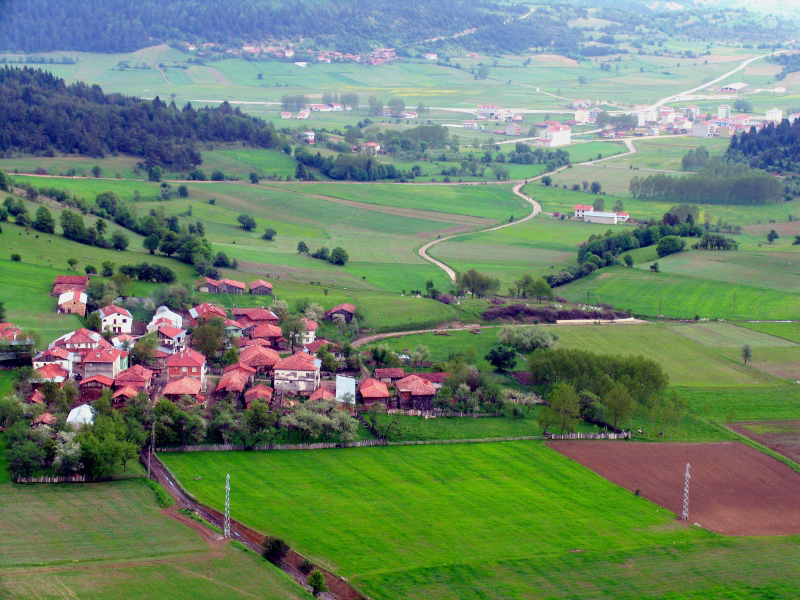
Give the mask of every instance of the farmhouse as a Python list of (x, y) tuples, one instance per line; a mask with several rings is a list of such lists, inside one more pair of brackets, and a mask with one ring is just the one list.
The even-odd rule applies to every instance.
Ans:
[(766, 111), (766, 120), (771, 121), (775, 123), (780, 123), (783, 117), (783, 113), (781, 109), (775, 108)]
[(176, 352), (185, 347), (186, 341), (186, 331), (170, 325), (162, 325), (157, 330), (157, 335), (159, 347), (171, 354)]
[(280, 113), (280, 118), (283, 119), (289, 119), (292, 117), (292, 113), (290, 112), (285, 111)]
[(302, 318), (301, 320), (305, 326), (305, 332), (303, 336), (302, 343), (304, 345), (310, 344), (314, 342), (316, 338), (316, 332), (319, 326), (315, 321), (306, 318)]
[(333, 400), (337, 398), (335, 392), (326, 387), (320, 387), (312, 393), (308, 398), (308, 401)]
[(227, 316), (223, 309), (215, 305), (207, 303), (203, 303), (189, 310), (193, 325), (197, 325), (202, 320), (213, 318), (220, 318), (224, 320)]
[(259, 374), (269, 376), (272, 374), (273, 368), (280, 360), (280, 356), (276, 351), (269, 348), (258, 345), (251, 345), (242, 350), (239, 356), (239, 362), (252, 368)]
[(394, 384), (405, 377), (405, 374), (402, 368), (377, 368), (374, 372), (374, 377), (381, 382), (388, 384)]
[(544, 129), (542, 134), (537, 141), (537, 145), (545, 147), (555, 147), (569, 145), (571, 141), (571, 128), (566, 125), (550, 125)]
[(105, 375), (97, 374), (86, 378), (82, 379), (78, 385), (82, 395), (93, 394), (96, 396), (105, 389), (110, 389), (114, 383), (114, 379)]
[(198, 291), (205, 293), (219, 293), (219, 282), (211, 278), (205, 277), (200, 282), (198, 285)]
[(35, 404), (46, 405), (46, 398), (42, 392), (38, 389), (35, 389), (26, 397), (25, 402), (28, 404)]
[(262, 339), (266, 341), (271, 348), (278, 348), (283, 340), (281, 327), (270, 324), (266, 324), (255, 327), (251, 334), (252, 339)]
[(111, 378), (116, 378), (121, 371), (127, 367), (128, 353), (124, 351), (111, 347), (92, 350), (83, 357), (83, 377), (90, 377), (93, 375), (104, 375)]
[(326, 319), (333, 320), (334, 316), (338, 314), (342, 315), (347, 323), (350, 323), (355, 315), (357, 308), (354, 304), (342, 303), (325, 312)]
[(34, 417), (31, 423), (31, 429), (37, 429), (43, 426), (52, 427), (56, 425), (58, 420), (53, 414), (46, 412)]
[(309, 144), (315, 144), (315, 132), (312, 130), (307, 130), (301, 132), (297, 134), (297, 139), (302, 142)]
[(259, 384), (252, 387), (245, 392), (244, 397), (245, 406), (249, 409), (252, 403), (257, 400), (263, 400), (268, 406), (270, 403), (272, 398), (273, 392), (272, 388), (263, 384)]
[(377, 142), (366, 142), (361, 145), (360, 152), (365, 155), (370, 156), (375, 156), (381, 152), (381, 145)]
[(702, 122), (698, 121), (692, 125), (691, 135), (694, 137), (705, 138), (715, 137), (717, 131), (717, 126), (713, 123), (709, 121)]
[(140, 365), (135, 365), (123, 371), (117, 376), (114, 382), (114, 387), (119, 388), (130, 387), (137, 391), (142, 390), (149, 390), (153, 381), (153, 371)]
[(123, 333), (130, 334), (132, 330), (133, 320), (130, 312), (123, 308), (113, 305), (109, 305), (98, 310), (102, 326), (102, 330), (107, 330), (113, 333)]
[(411, 375), (400, 380), (395, 384), (398, 391), (398, 401), (400, 408), (406, 409), (423, 410), (429, 410), (433, 408), (433, 400), (436, 394), (436, 389), (432, 383), (416, 375)]
[(65, 275), (67, 276), (56, 276), (53, 288), (52, 287), (51, 296), (58, 297), (63, 293), (69, 291), (74, 291), (85, 292), (85, 291), (89, 281), (89, 276)]
[(358, 388), (358, 394), (363, 404), (368, 406), (377, 403), (388, 405), (390, 395), (386, 383), (377, 380), (373, 378), (368, 378), (360, 381)]
[(83, 317), (86, 313), (87, 296), (85, 292), (75, 291), (68, 291), (63, 293), (58, 297), (57, 306), (57, 312), (60, 314), (77, 314)]
[(147, 327), (148, 334), (158, 328), (159, 324), (165, 322), (179, 329), (183, 329), (183, 317), (180, 315), (172, 311), (167, 306), (160, 306), (156, 311), (150, 323)]
[[(583, 221), (588, 223), (609, 224), (615, 225), (621, 220), (619, 215), (615, 212), (610, 212), (590, 210), (583, 213)], [(624, 219), (627, 220), (627, 215)]]
[(166, 361), (167, 374), (170, 381), (181, 378), (189, 377), (200, 382), (202, 388), (205, 388), (206, 374), (206, 358), (201, 354), (191, 349), (185, 349), (169, 356)]
[(218, 280), (218, 289), (219, 293), (234, 294), (242, 294), (246, 293), (247, 287), (245, 283), (236, 280), (226, 279)]
[(430, 53), (430, 52), (424, 54), (424, 58), (429, 61), (434, 61), (438, 59), (438, 54), (436, 53)]
[(237, 395), (241, 394), (248, 385), (252, 383), (256, 370), (240, 362), (227, 366), (224, 370), (223, 374), (218, 383), (215, 392), (220, 395), (229, 393), (233, 393)]
[(250, 282), (249, 287), (249, 293), (257, 295), (273, 295), (273, 286), (270, 282), (263, 280), (259, 279), (254, 281)]
[(188, 396), (193, 399), (199, 404), (204, 403), (205, 399), (201, 394), (202, 385), (200, 381), (191, 377), (184, 376), (167, 383), (163, 391), (163, 396), (173, 402), (177, 402), (184, 396)]
[(64, 348), (58, 347), (53, 347), (36, 354), (33, 359), (33, 368), (38, 369), (49, 364), (55, 364), (68, 372), (71, 377), (75, 360), (75, 353)]
[(274, 387), (276, 391), (288, 392), (311, 393), (320, 386), (320, 362), (304, 352), (298, 352), (281, 360), (274, 365)]
[(59, 384), (59, 386), (70, 377), (70, 373), (59, 365), (54, 363), (50, 363), (36, 369), (35, 372), (36, 379), (40, 380), (44, 382), (48, 381)]
[(309, 112), (307, 109), (303, 109), (298, 112), (298, 113), (296, 118), (300, 120), (304, 120), (309, 118)]
[(725, 93), (739, 94), (744, 93), (748, 87), (747, 83), (737, 82), (735, 83), (731, 83), (721, 87), (719, 89), (720, 92)]
[(112, 401), (113, 408), (118, 410), (127, 406), (128, 402), (138, 394), (138, 391), (131, 387), (128, 386), (117, 389), (113, 394)]
[(438, 391), (443, 387), (444, 383), (451, 374), (444, 372), (432, 372), (428, 373), (417, 373), (417, 376), (433, 384), (434, 388)]

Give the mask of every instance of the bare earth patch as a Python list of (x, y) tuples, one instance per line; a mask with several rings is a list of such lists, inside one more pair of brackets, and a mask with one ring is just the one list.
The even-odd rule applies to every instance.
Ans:
[(640, 490), (641, 495), (677, 514), (681, 514), (684, 485), (684, 471), (687, 463), (691, 463), (690, 508), (690, 522), (724, 535), (787, 535), (800, 533), (800, 475), (787, 465), (755, 449), (738, 442), (700, 444), (572, 441), (548, 442), (550, 447), (585, 466), (614, 483), (631, 491)]
[(762, 421), (733, 423), (728, 425), (731, 429), (763, 444), (775, 451), (795, 461), (800, 463), (800, 420), (789, 420), (785, 421)]

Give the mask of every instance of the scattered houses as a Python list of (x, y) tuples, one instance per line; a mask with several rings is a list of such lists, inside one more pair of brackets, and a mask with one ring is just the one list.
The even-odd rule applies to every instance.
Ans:
[(70, 374), (71, 373), (56, 363), (50, 363), (36, 369), (35, 370), (35, 377), (42, 382), (52, 382), (60, 385), (70, 378)]
[(112, 304), (98, 310), (102, 326), (102, 330), (107, 330), (117, 334), (122, 333), (129, 334), (132, 332), (133, 318), (131, 314), (127, 309), (116, 306)]
[(206, 277), (198, 284), (198, 291), (206, 293), (246, 294), (247, 288), (245, 283), (235, 280), (224, 278), (225, 279), (216, 280)]
[(373, 404), (378, 403), (388, 406), (389, 400), (391, 396), (386, 383), (373, 378), (367, 378), (360, 382), (358, 388), (358, 395), (364, 405), (368, 406)]
[(433, 410), (433, 400), (436, 395), (436, 389), (432, 383), (416, 375), (410, 375), (396, 382), (396, 386), (398, 393), (398, 404), (401, 409), (426, 410)]
[(262, 339), (266, 341), (271, 348), (279, 348), (283, 338), (282, 330), (279, 326), (270, 324), (258, 325), (253, 330), (250, 336), (254, 339)]
[(253, 382), (256, 371), (257, 370), (240, 362), (238, 362), (226, 367), (216, 387), (215, 393), (219, 395), (233, 393), (238, 396), (243, 393), (247, 386)]
[(326, 319), (333, 320), (335, 315), (342, 315), (347, 323), (350, 323), (355, 315), (357, 309), (355, 305), (348, 303), (342, 303), (325, 312)]
[(403, 368), (376, 368), (373, 376), (378, 380), (384, 383), (393, 385), (398, 381), (404, 378), (405, 374)]
[(77, 291), (66, 291), (59, 295), (57, 302), (57, 312), (60, 314), (77, 314), (82, 317), (86, 315), (87, 296), (85, 292)]
[(192, 325), (195, 326), (207, 319), (215, 318), (219, 318), (223, 320), (227, 318), (225, 310), (215, 305), (208, 303), (203, 303), (189, 310)]
[(134, 365), (123, 371), (118, 374), (114, 382), (115, 388), (122, 388), (129, 387), (137, 391), (150, 391), (153, 381), (153, 371), (140, 365)]

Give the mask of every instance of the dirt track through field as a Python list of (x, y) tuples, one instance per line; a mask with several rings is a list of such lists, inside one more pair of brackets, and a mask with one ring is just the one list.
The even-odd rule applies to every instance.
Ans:
[(682, 512), (685, 466), (690, 462), (689, 522), (725, 535), (781, 535), (800, 534), (800, 474), (787, 465), (747, 445), (737, 442), (695, 444), (677, 443), (602, 442), (586, 441), (556, 441), (547, 443), (550, 447), (583, 465), (614, 483), (631, 491), (640, 490), (642, 496), (678, 515)]

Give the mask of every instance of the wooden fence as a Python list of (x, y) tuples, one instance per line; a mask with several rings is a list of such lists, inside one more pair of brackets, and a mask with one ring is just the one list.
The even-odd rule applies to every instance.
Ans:
[(144, 474), (135, 474), (134, 473), (108, 477), (94, 478), (84, 474), (79, 474), (59, 476), (39, 476), (15, 477), (15, 483), (83, 483), (100, 482), (130, 479), (145, 478)]
[(619, 433), (612, 432), (590, 433), (579, 433), (555, 434), (546, 432), (542, 437), (552, 440), (578, 440), (582, 439), (603, 440), (608, 440), (631, 439), (631, 431), (624, 431)]
[(473, 414), (462, 412), (446, 412), (436, 409), (427, 411), (411, 409), (401, 409), (394, 408), (385, 410), (387, 415), (399, 415), (421, 417), (425, 418), (450, 417), (472, 417), (476, 418), (493, 417), (497, 417), (497, 414), (493, 413), (473, 413)]

